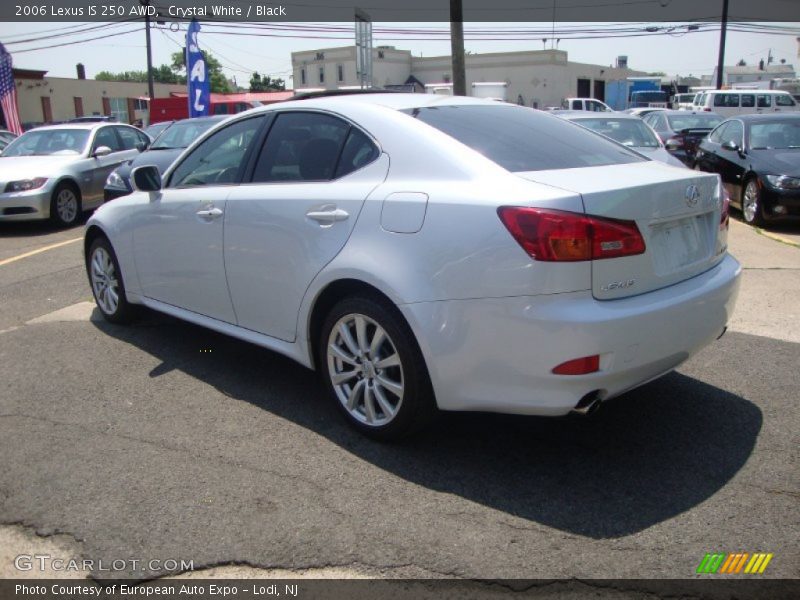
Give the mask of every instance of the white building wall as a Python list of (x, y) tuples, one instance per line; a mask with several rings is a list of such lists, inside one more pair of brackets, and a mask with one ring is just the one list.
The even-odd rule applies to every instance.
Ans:
[[(475, 82), (505, 81), (508, 85), (508, 101), (538, 107), (559, 105), (564, 98), (578, 96), (578, 79), (587, 79), (591, 82), (589, 96), (595, 97), (602, 94), (596, 91), (595, 82), (605, 82), (646, 74), (639, 71), (587, 64), (569, 62), (567, 52), (562, 50), (543, 50), (501, 53), (473, 54), (466, 56), (467, 90)], [(335, 89), (341, 87), (358, 85), (355, 66), (355, 46), (293, 53), (294, 89), (313, 88)], [(451, 56), (415, 57), (405, 50), (373, 48), (373, 86), (380, 87), (405, 83), (411, 74), (424, 84), (452, 81)], [(336, 67), (342, 63), (345, 73), (345, 81), (336, 81)], [(324, 83), (319, 82), (318, 71), (321, 66), (326, 74)], [(302, 84), (302, 69), (306, 69), (306, 81)], [(322, 53), (323, 59), (318, 59), (318, 53)]]

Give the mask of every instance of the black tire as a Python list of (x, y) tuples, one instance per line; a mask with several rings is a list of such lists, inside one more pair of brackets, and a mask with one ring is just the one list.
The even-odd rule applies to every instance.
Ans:
[(78, 221), (82, 213), (82, 205), (80, 192), (76, 186), (67, 182), (63, 182), (56, 186), (51, 198), (50, 215), (50, 219), (53, 224), (58, 227), (69, 227), (75, 225)]
[[(741, 209), (744, 221), (750, 225), (758, 227), (763, 227), (765, 223), (764, 214), (764, 209), (759, 188), (758, 183), (755, 177), (751, 177), (745, 183), (742, 189), (741, 204)], [(748, 210), (749, 202), (747, 196), (750, 189), (754, 195), (755, 206), (752, 210)]]
[[(125, 289), (116, 255), (109, 241), (104, 237), (99, 237), (91, 243), (85, 259), (87, 274), (95, 301), (103, 317), (109, 322), (117, 324), (126, 324), (135, 319), (138, 313), (138, 307), (129, 303), (126, 298)], [(116, 303), (110, 302), (113, 297), (107, 289), (113, 288), (116, 298)], [(97, 269), (97, 275), (93, 275), (93, 269)], [(102, 281), (106, 282), (105, 288), (101, 285)], [(101, 266), (110, 266), (110, 270)], [(111, 280), (114, 284), (108, 284)], [(102, 276), (98, 275), (102, 272)]]
[[(317, 357), (320, 373), (332, 399), (348, 423), (364, 435), (383, 441), (397, 440), (420, 430), (432, 422), (438, 413), (431, 383), (424, 360), (411, 330), (396, 308), (381, 297), (359, 296), (340, 300), (325, 318), (317, 344)], [(353, 318), (353, 327), (357, 316), (365, 317), (364, 338), (374, 341), (379, 327), (385, 334), (385, 340), (373, 354), (371, 346), (358, 360), (359, 365), (344, 362), (329, 355), (328, 347), (332, 344), (341, 344), (340, 348), (347, 350), (339, 325), (349, 326), (347, 319)], [(350, 374), (350, 370), (336, 372), (339, 367), (361, 370), (361, 374), (340, 385), (335, 385), (332, 379), (331, 366), (336, 374)], [(347, 386), (353, 383), (351, 393), (358, 398), (351, 409), (346, 406)], [(378, 364), (393, 356), (399, 357), (399, 365), (382, 367)], [(386, 382), (402, 385), (402, 396), (397, 396), (392, 387), (383, 387)], [(371, 398), (373, 423), (368, 423), (367, 396)], [(354, 392), (355, 386), (364, 384), (359, 395)], [(357, 335), (350, 340), (359, 346)], [(390, 418), (391, 409), (396, 410)]]

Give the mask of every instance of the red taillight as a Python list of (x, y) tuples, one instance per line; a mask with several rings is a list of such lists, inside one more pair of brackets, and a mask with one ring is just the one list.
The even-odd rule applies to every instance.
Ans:
[(645, 252), (645, 242), (635, 222), (603, 218), (564, 211), (522, 207), (499, 207), (498, 215), (513, 237), (532, 258), (539, 261), (580, 261), (613, 258), (641, 254)]
[(561, 364), (552, 369), (552, 373), (559, 375), (582, 375), (599, 371), (599, 355), (593, 355), (568, 361)]
[(711, 112), (711, 108), (707, 107), (705, 107), (704, 106), (703, 111), (707, 112)]

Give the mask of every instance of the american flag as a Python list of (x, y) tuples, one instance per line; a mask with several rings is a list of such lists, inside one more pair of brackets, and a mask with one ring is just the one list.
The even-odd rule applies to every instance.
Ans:
[(5, 118), (6, 125), (8, 130), (20, 136), (23, 132), (19, 117), (17, 102), (17, 93), (12, 70), (12, 57), (6, 50), (4, 46), (0, 42), (0, 102)]

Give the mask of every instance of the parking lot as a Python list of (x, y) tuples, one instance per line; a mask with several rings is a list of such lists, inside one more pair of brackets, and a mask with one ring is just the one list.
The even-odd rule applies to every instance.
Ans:
[[(774, 552), (766, 577), (800, 578), (800, 546), (796, 533), (800, 515), (800, 407), (800, 236), (798, 227), (782, 227), (767, 235), (732, 220), (729, 247), (745, 269), (736, 315), (726, 335), (673, 373), (610, 402), (589, 419), (551, 419), (475, 414), (448, 414), (421, 435), (399, 444), (376, 444), (347, 428), (311, 372), (276, 354), (152, 312), (130, 327), (108, 325), (94, 310), (82, 260), (82, 227), (58, 231), (37, 223), (0, 225), (0, 374), (4, 389), (0, 402), (0, 575), (14, 578), (13, 556), (35, 552), (100, 559), (192, 559), (195, 569), (215, 568), (212, 574), (295, 573), (325, 576), (512, 578), (690, 578), (706, 552)], [(122, 575), (153, 578), (164, 571), (130, 569)]]

